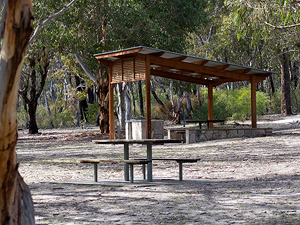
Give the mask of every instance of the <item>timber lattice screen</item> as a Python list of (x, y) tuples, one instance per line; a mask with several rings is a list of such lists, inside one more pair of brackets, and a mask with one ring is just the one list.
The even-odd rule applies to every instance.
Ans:
[(122, 59), (117, 61), (113, 63), (112, 68), (112, 83), (116, 83), (132, 81), (139, 80), (144, 80), (145, 78), (145, 61), (142, 60), (137, 58), (131, 58), (127, 59)]

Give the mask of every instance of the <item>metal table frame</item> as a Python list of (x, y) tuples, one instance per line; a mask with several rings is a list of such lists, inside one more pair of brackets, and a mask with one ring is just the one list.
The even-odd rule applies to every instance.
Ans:
[[(151, 182), (153, 181), (152, 174), (152, 145), (158, 144), (175, 143), (182, 143), (182, 140), (164, 139), (150, 139), (134, 140), (116, 139), (112, 139), (110, 140), (93, 140), (93, 143), (98, 144), (110, 144), (114, 145), (119, 144), (123, 144), (124, 146), (124, 160), (129, 160), (129, 145), (132, 144), (146, 144), (147, 146), (147, 162), (148, 160), (147, 169), (147, 181)], [(129, 181), (129, 164), (125, 163), (124, 166), (124, 177), (125, 181)]]

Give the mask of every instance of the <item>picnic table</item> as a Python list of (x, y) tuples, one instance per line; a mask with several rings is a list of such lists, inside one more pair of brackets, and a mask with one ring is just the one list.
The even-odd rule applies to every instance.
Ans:
[(207, 125), (208, 130), (209, 128), (209, 123), (222, 123), (226, 120), (185, 120), (185, 123), (199, 123), (199, 128), (202, 129), (201, 126), (202, 123), (206, 123)]
[(124, 168), (124, 177), (125, 181), (129, 181), (129, 165), (130, 164), (126, 163), (126, 160), (129, 160), (129, 145), (132, 144), (143, 144), (147, 146), (147, 181), (151, 182), (152, 180), (153, 182), (152, 173), (152, 145), (158, 144), (175, 143), (181, 143), (182, 141), (183, 140), (165, 139), (150, 139), (134, 140), (116, 139), (112, 139), (110, 140), (93, 140), (93, 143), (98, 144), (111, 144), (115, 145), (120, 144), (124, 146), (123, 150), (124, 152), (124, 162), (125, 160)]

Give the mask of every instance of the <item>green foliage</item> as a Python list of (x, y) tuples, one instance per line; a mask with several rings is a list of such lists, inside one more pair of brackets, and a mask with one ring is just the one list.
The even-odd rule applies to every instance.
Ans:
[[(240, 120), (249, 119), (251, 115), (251, 92), (250, 88), (245, 88), (245, 87), (239, 90), (228, 91), (228, 102), (226, 108), (230, 113), (233, 120)], [(256, 94), (256, 98), (257, 102), (256, 104), (257, 110), (257, 114), (260, 115), (264, 114), (266, 112), (268, 105), (270, 101), (268, 97), (265, 93), (257, 91)]]
[(20, 106), (17, 109), (17, 118), (18, 128), (26, 129), (27, 127), (27, 126), (29, 119), (29, 114), (25, 111), (24, 107)]
[[(50, 106), (51, 114), (49, 118), (48, 112), (45, 106), (41, 105), (40, 104), (37, 108), (36, 115), (36, 119), (38, 127), (43, 129), (47, 128), (51, 128), (56, 127), (54, 128), (67, 127), (72, 127), (76, 125), (75, 114), (73, 111), (69, 111), (62, 108), (57, 104)], [(18, 127), (23, 129), (27, 128), (29, 117), (28, 113), (25, 111), (24, 107), (19, 107), (17, 110), (17, 115)]]
[[(228, 104), (231, 104), (228, 100), (229, 95), (229, 91), (223, 90), (218, 91), (214, 90), (214, 109), (213, 107), (214, 113), (214, 119), (222, 119), (226, 120), (227, 118), (231, 116)], [(198, 103), (194, 106), (196, 110), (195, 111), (193, 115), (193, 119), (201, 119), (206, 120), (208, 117), (208, 106), (207, 97), (208, 95), (207, 90), (206, 88), (201, 91), (201, 100), (202, 104), (199, 108)], [(196, 104), (196, 102), (193, 103)]]
[(270, 97), (269, 112), (270, 113), (280, 114), (281, 112), (281, 91), (277, 91)]
[(300, 87), (298, 86), (295, 88), (291, 88), (291, 101), (292, 111), (297, 113), (300, 112)]
[[(243, 87), (245, 88), (233, 90), (214, 90), (214, 119), (226, 119), (230, 117), (234, 120), (242, 120), (249, 119), (251, 115), (251, 91), (249, 87), (247, 88)], [(200, 108), (199, 106), (196, 97), (191, 97), (194, 111), (194, 114), (192, 115), (193, 119), (202, 119), (204, 120), (208, 118), (207, 89), (201, 89), (201, 100), (202, 104)], [(261, 115), (265, 114), (270, 102), (268, 95), (265, 93), (257, 91), (256, 93), (257, 103), (257, 114)], [(159, 111), (156, 111), (156, 117), (164, 118), (167, 114), (163, 111), (160, 111), (165, 114), (159, 116)]]
[(86, 113), (87, 120), (91, 122), (92, 121), (94, 121), (99, 111), (99, 106), (98, 102), (95, 102), (91, 104), (89, 102), (88, 107), (88, 109)]
[(54, 127), (71, 127), (75, 126), (76, 122), (74, 114), (67, 110), (63, 110), (63, 111), (59, 113), (54, 116), (49, 117), (52, 118), (53, 118), (53, 123)]

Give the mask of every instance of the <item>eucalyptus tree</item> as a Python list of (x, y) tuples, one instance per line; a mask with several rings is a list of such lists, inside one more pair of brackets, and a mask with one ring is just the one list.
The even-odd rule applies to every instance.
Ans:
[(0, 66), (0, 91), (0, 165), (0, 225), (11, 225), (18, 224), (25, 225), (34, 224), (34, 215), (33, 204), (29, 188), (23, 180), (18, 171), (18, 167), (16, 151), (17, 135), (17, 122), (16, 109), (18, 89), (18, 85), (22, 68), (25, 53), (32, 30), (33, 16), (32, 4), (30, 0), (8, 0), (0, 2), (0, 6), (2, 10), (0, 34), (1, 43)]
[(47, 1), (39, 2), (35, 1), (33, 4), (36, 13), (35, 17), (39, 19), (34, 21), (34, 25), (35, 29), (29, 41), (29, 48), (28, 53), (25, 58), (25, 63), (22, 72), (19, 93), (25, 103), (27, 109), (28, 105), (29, 121), (29, 133), (32, 134), (38, 133), (38, 128), (36, 120), (36, 113), (38, 101), (41, 95), (45, 85), (48, 74), (50, 64), (51, 56), (53, 55), (53, 51), (45, 39), (45, 36), (50, 35), (53, 30), (48, 28), (52, 26), (46, 27), (49, 22), (54, 19), (60, 15), (64, 12), (73, 4), (75, 0), (72, 0), (68, 5), (64, 6), (59, 9), (58, 8), (51, 10), (47, 8)]
[[(63, 53), (73, 53), (78, 63), (86, 74), (97, 86), (99, 95), (100, 123), (100, 132), (108, 132), (108, 113), (107, 104), (105, 101), (108, 91), (108, 86), (107, 73), (102, 67), (99, 71), (99, 66), (93, 56), (96, 53), (108, 51), (140, 45), (182, 52), (186, 49), (187, 45), (186, 38), (188, 34), (202, 23), (205, 19), (204, 9), (206, 1), (197, 0), (195, 1), (190, 0), (186, 1), (176, 0), (145, 0), (141, 1), (127, 0), (115, 0), (89, 1), (77, 0), (69, 10), (50, 24), (52, 32), (48, 37), (48, 40), (54, 48)], [(65, 1), (59, 2), (49, 5), (54, 8), (62, 5)]]
[(252, 44), (257, 46), (259, 42), (263, 41), (267, 43), (272, 43), (267, 51), (272, 51), (277, 57), (277, 62), (279, 62), (281, 73), (281, 89), (282, 93), (281, 100), (281, 113), (284, 115), (288, 115), (292, 113), (291, 107), (290, 86), (290, 76), (289, 65), (292, 58), (299, 55), (299, 42), (298, 38), (300, 14), (299, 2), (294, 0), (258, 1), (254, 0), (248, 1), (235, 1), (227, 0), (226, 2), (228, 6), (233, 8), (232, 18), (237, 26), (237, 33), (238, 37), (246, 37), (250, 29), (252, 34), (250, 40)]

